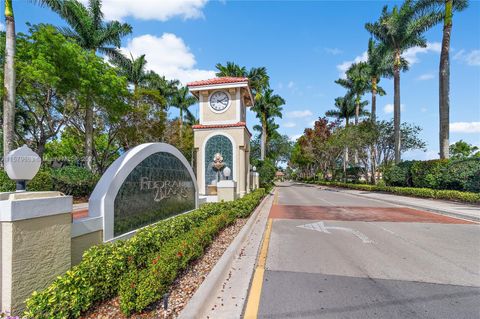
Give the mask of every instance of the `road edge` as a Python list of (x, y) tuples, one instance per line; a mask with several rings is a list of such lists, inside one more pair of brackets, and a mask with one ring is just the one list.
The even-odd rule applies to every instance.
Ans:
[[(212, 293), (222, 286), (224, 278), (226, 277), (236, 256), (241, 253), (242, 244), (244, 243), (253, 229), (265, 205), (274, 195), (275, 188), (269, 193), (268, 193), (249, 218), (247, 222), (239, 233), (228, 247), (210, 272), (184, 308), (180, 313), (178, 317), (180, 319), (188, 319), (199, 318), (200, 315), (205, 313), (209, 304), (215, 297)], [(256, 266), (252, 265), (252, 273)]]

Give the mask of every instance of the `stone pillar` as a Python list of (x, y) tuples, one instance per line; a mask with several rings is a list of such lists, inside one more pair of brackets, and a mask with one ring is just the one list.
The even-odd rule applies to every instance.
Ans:
[(237, 184), (235, 181), (231, 180), (222, 180), (217, 183), (218, 201), (231, 201), (235, 200), (237, 192)]
[(247, 148), (246, 154), (245, 152), (246, 160), (246, 166), (245, 164), (246, 170), (245, 174), (246, 182), (246, 191), (248, 194), (251, 190), (250, 181), (251, 180), (250, 175), (250, 152)]
[(239, 157), (238, 178), (239, 196), (242, 197), (245, 195), (245, 187), (246, 183), (245, 178), (245, 169), (246, 171), (245, 162), (245, 146), (240, 146), (239, 149)]
[(14, 315), (22, 315), (25, 308), (24, 302), (34, 291), (43, 289), (53, 282), (56, 277), (66, 272), (71, 267), (71, 248), (72, 196), (63, 196), (57, 192), (24, 192), (22, 193), (0, 193), (1, 277), (1, 311), (10, 313)]

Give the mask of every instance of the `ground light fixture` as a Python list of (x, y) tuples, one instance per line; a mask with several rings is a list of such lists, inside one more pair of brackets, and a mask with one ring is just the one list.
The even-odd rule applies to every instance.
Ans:
[(256, 172), (256, 166), (253, 166), (252, 169), (253, 172)]
[(24, 145), (12, 151), (5, 157), (4, 168), (10, 179), (16, 181), (16, 192), (26, 191), (26, 181), (32, 180), (38, 172), (40, 168), (41, 164), (41, 158), (26, 145)]
[(225, 167), (223, 170), (223, 174), (227, 180), (228, 180), (231, 173), (231, 169), (229, 167)]

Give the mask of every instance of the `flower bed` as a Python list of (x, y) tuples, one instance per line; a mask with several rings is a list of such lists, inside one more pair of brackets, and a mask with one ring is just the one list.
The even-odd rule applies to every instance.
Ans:
[(259, 189), (234, 202), (207, 204), (192, 212), (166, 220), (140, 230), (136, 235), (128, 240), (94, 246), (85, 253), (82, 262), (74, 267), (64, 275), (59, 277), (45, 290), (33, 293), (27, 301), (26, 316), (30, 318), (77, 318), (97, 302), (119, 295), (121, 309), (126, 314), (143, 309), (150, 304), (162, 298), (162, 293), (173, 281), (179, 272), (187, 266), (189, 262), (201, 255), (204, 249), (221, 229), (230, 224), (237, 218), (249, 216), (265, 194), (265, 190)]
[(358, 184), (335, 182), (320, 181), (310, 182), (311, 183), (315, 183), (321, 185), (354, 189), (358, 190), (387, 192), (400, 195), (416, 197), (437, 199), (458, 201), (463, 202), (476, 204), (480, 203), (480, 193), (466, 192), (454, 190), (439, 190), (427, 188), (401, 187), (386, 186), (363, 184)]

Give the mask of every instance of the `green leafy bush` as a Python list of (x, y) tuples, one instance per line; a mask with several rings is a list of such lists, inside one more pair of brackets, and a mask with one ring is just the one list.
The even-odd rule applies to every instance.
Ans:
[(383, 173), (383, 178), (386, 184), (390, 186), (396, 186), (409, 187), (413, 186), (412, 176), (411, 171), (412, 166), (416, 161), (405, 161), (395, 165), (386, 168)]
[[(140, 308), (131, 304), (132, 300), (144, 305), (154, 298), (152, 292), (159, 291), (159, 283), (149, 282), (150, 276), (162, 276), (165, 284), (196, 255), (200, 246), (192, 243), (192, 248), (195, 252), (187, 253), (188, 258), (182, 258), (172, 264), (164, 263), (163, 274), (155, 273), (151, 266), (154, 256), (170, 256), (168, 252), (174, 251), (178, 244), (191, 240), (190, 235), (196, 231), (206, 230), (201, 227), (222, 227), (220, 221), (209, 219), (223, 214), (227, 214), (226, 224), (230, 218), (247, 216), (251, 213), (265, 193), (263, 189), (259, 189), (233, 202), (206, 204), (194, 211), (168, 219), (139, 230), (136, 235), (127, 240), (93, 246), (84, 253), (82, 261), (65, 274), (59, 277), (48, 287), (42, 291), (36, 292), (26, 301), (27, 309), (25, 315), (30, 318), (40, 319), (47, 318), (76, 318), (91, 307), (94, 303), (118, 295), (120, 286), (122, 297), (122, 309), (126, 312), (136, 310)], [(125, 287), (125, 281), (139, 285), (137, 289)], [(205, 236), (196, 236), (204, 240), (209, 238), (205, 232)]]
[(453, 190), (475, 192), (480, 192), (480, 158), (469, 158), (461, 160), (441, 160), (419, 161), (406, 161), (392, 166), (385, 169), (383, 176), (385, 181), (388, 186), (412, 187), (438, 189)]
[[(32, 180), (27, 182), (27, 189), (30, 191), (48, 191), (52, 190), (53, 186), (53, 182), (52, 180), (50, 171), (47, 169), (41, 169), (37, 174)], [(16, 188), (15, 181), (10, 180), (10, 179), (5, 171), (1, 169), (0, 174), (0, 192), (8, 192), (15, 191)]]
[(272, 184), (275, 177), (276, 169), (275, 165), (274, 164), (270, 159), (266, 159), (265, 161), (260, 161), (259, 160), (257, 169), (259, 174), (260, 184), (261, 187), (267, 187), (268, 185)]
[(449, 163), (449, 160), (431, 160), (427, 161), (415, 161), (411, 167), (411, 171), (413, 186), (423, 188), (428, 188), (439, 189), (442, 182), (443, 175)]
[(470, 158), (470, 159), (451, 161), (448, 165), (442, 177), (440, 184), (440, 189), (457, 190), (463, 190), (473, 192), (480, 192), (480, 158)]
[(68, 195), (71, 195), (75, 197), (88, 197), (91, 193), (96, 185), (100, 177), (94, 174), (87, 169), (82, 167), (70, 166), (52, 170), (52, 176), (54, 183), (54, 189), (60, 191)]

